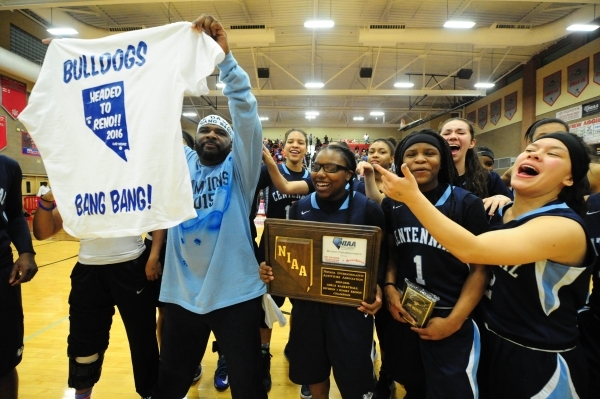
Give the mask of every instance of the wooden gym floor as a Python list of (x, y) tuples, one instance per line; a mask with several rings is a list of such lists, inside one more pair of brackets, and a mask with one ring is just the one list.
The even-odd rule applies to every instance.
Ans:
[[(19, 399), (61, 399), (74, 398), (74, 391), (67, 386), (68, 363), (66, 351), (66, 341), (69, 327), (68, 312), (68, 297), (70, 286), (70, 272), (77, 260), (79, 243), (62, 234), (52, 240), (40, 241), (34, 240), (34, 246), (37, 253), (36, 258), (39, 270), (34, 279), (22, 286), (22, 291), (25, 320), (25, 348), (22, 362), (17, 368), (20, 380)], [(106, 353), (101, 378), (94, 388), (92, 399), (140, 399), (135, 391), (127, 339), (123, 325), (117, 311), (112, 325), (110, 346)], [(283, 349), (287, 341), (289, 327), (280, 328), (277, 324), (274, 329), (271, 345), (272, 361), (271, 370), (273, 385), (268, 397), (280, 399), (299, 399), (299, 387), (288, 379), (288, 364), (283, 355)], [(206, 398), (231, 398), (230, 391), (218, 392), (213, 386), (213, 375), (216, 367), (217, 357), (210, 351), (211, 339), (202, 362), (203, 374), (200, 381), (191, 385), (187, 395), (187, 399)], [(332, 377), (331, 399), (341, 398)], [(398, 384), (395, 398), (399, 399), (404, 396), (404, 390)], [(290, 305), (287, 300), (282, 310), (290, 312)], [(377, 375), (381, 360), (376, 360)]]

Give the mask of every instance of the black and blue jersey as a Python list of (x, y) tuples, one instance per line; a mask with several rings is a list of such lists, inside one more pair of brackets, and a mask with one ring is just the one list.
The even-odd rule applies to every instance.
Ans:
[(597, 255), (596, 260), (592, 274), (593, 289), (588, 304), (595, 316), (600, 320), (600, 257), (597, 256), (600, 254), (600, 193), (589, 195), (587, 202), (587, 212), (584, 218), (592, 244), (593, 244)]
[[(499, 336), (526, 347), (545, 350), (567, 350), (575, 347), (579, 333), (577, 326), (577, 311), (585, 305), (589, 289), (590, 276), (595, 257), (593, 247), (588, 240), (587, 253), (583, 264), (577, 267), (560, 264), (547, 259), (521, 265), (500, 266), (494, 268), (491, 289), (488, 293), (489, 301), (485, 302), (484, 319), (488, 328)], [(491, 222), (491, 230), (516, 228), (538, 217), (556, 216), (574, 220), (585, 228), (583, 219), (562, 201), (552, 201), (544, 206), (524, 214), (507, 223), (503, 223), (502, 216), (510, 204), (506, 206), (495, 215)], [(543, 234), (552, 232), (539, 232)]]
[[(265, 206), (266, 218), (288, 219), (287, 214), (293, 202), (297, 201), (306, 196), (301, 194), (293, 194), (289, 195), (280, 193), (274, 185), (270, 176), (266, 165), (262, 165), (257, 190), (263, 190)], [(310, 173), (306, 168), (299, 172), (293, 171), (287, 168), (285, 164), (276, 165), (280, 172), (287, 181), (305, 181), (308, 186), (309, 193), (314, 191)]]
[[(450, 308), (454, 306), (460, 296), (465, 281), (469, 274), (470, 267), (458, 259), (437, 242), (423, 226), (406, 205), (402, 203), (385, 197), (382, 204), (386, 219), (386, 231), (393, 236), (397, 254), (397, 281), (400, 287), (405, 278), (424, 287), (429, 291), (441, 297), (435, 308)], [(434, 204), (439, 211), (477, 236), (488, 229), (487, 217), (481, 199), (469, 192), (459, 187), (453, 187), (447, 185), (439, 185), (434, 189), (424, 194), (430, 202)]]
[[(496, 195), (504, 195), (512, 200), (514, 197), (511, 191), (506, 186), (499, 175), (493, 171), (489, 171), (489, 177), (487, 180), (486, 185), (489, 197)], [(457, 185), (461, 187), (466, 189), (466, 185), (467, 175), (463, 173), (463, 175), (459, 177), (458, 183)]]
[(22, 179), (22, 173), (19, 165), (15, 160), (0, 154), (0, 268), (13, 266), (13, 259), (12, 250), (10, 245), (12, 241), (20, 254), (25, 253), (35, 253), (33, 249), (31, 237), (27, 222), (24, 217), (23, 212), (21, 189)]

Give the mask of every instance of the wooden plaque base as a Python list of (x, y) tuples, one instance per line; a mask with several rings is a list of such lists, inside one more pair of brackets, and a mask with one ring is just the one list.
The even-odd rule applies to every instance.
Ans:
[(277, 219), (266, 219), (263, 234), (266, 234), (266, 263), (273, 268), (274, 279), (269, 285), (269, 294), (356, 307), (363, 301), (371, 304), (375, 300), (380, 247), (382, 233), (380, 227)]

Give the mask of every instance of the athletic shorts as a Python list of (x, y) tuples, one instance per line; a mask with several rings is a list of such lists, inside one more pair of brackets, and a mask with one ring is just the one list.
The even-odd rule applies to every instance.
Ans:
[[(479, 396), (477, 377), (481, 349), (479, 329), (475, 322), (469, 318), (463, 324), (459, 330), (445, 339), (434, 341), (421, 339), (418, 334), (410, 329), (412, 325), (392, 320), (387, 327), (386, 335), (389, 339), (386, 343), (386, 370), (394, 380), (403, 385), (411, 398), (474, 398)], [(447, 317), (451, 310), (435, 310), (432, 317)]]
[(553, 351), (546, 351), (522, 346), (501, 337), (491, 331), (486, 334), (486, 351), (482, 355), (482, 362), (488, 372), (486, 376), (489, 388), (489, 399), (511, 399), (579, 398), (584, 399), (588, 397), (588, 373), (585, 350), (580, 344), (573, 349), (561, 352)]
[(22, 361), (24, 329), (24, 320), (21, 296), (21, 285), (11, 286), (8, 283), (9, 277), (12, 270), (12, 266), (0, 268), (0, 326), (0, 366), (0, 378), (17, 366)]
[(364, 394), (374, 391), (374, 370), (371, 355), (373, 339), (373, 318), (360, 312), (354, 307), (327, 304), (302, 300), (295, 300), (292, 310), (292, 322), (289, 341), (289, 358), (290, 362), (289, 375), (292, 382), (301, 385), (308, 385), (320, 383), (328, 379), (332, 369), (334, 377), (342, 397), (346, 399), (355, 398), (362, 399)]
[(594, 398), (592, 394), (596, 395), (600, 395), (600, 320), (591, 309), (586, 308), (578, 313), (578, 321), (580, 333), (580, 341), (585, 350), (589, 371), (589, 398)]

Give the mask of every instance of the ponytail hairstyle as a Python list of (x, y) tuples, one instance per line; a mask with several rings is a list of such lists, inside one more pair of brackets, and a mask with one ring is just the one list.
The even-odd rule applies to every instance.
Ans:
[[(418, 131), (413, 131), (402, 140), (398, 145), (396, 149), (394, 163), (396, 167), (396, 174), (401, 177), (404, 177), (401, 169), (404, 154), (408, 148), (414, 144), (422, 142), (428, 142), (433, 139), (437, 144), (436, 147), (440, 153), (440, 169), (437, 178), (439, 184), (448, 185), (451, 187), (451, 208), (448, 217), (454, 220), (454, 216), (456, 205), (456, 200), (454, 194), (454, 188), (458, 182), (459, 176), (453, 160), (451, 151), (448, 143), (444, 138), (432, 129), (425, 129)], [(427, 136), (426, 140), (419, 140), (419, 136)]]
[[(489, 171), (482, 166), (474, 148), (471, 148), (466, 151), (465, 160), (465, 167), (466, 189), (481, 198), (487, 198), (489, 195), (487, 188), (487, 183), (490, 178)], [(442, 126), (439, 132), (441, 134), (444, 126), (448, 123), (454, 121), (460, 121), (468, 125), (470, 135), (472, 141), (475, 138), (474, 127), (472, 123), (466, 119), (457, 117), (449, 119), (443, 122)]]
[(353, 186), (356, 175), (356, 169), (357, 165), (356, 160), (354, 154), (347, 145), (341, 145), (337, 142), (333, 142), (326, 147), (321, 150), (324, 151), (329, 150), (338, 152), (344, 159), (346, 164), (345, 165), (352, 174), (349, 183), (349, 202), (347, 211), (346, 216), (346, 224), (350, 224), (353, 208), (354, 203), (353, 199), (354, 195), (354, 190)]

